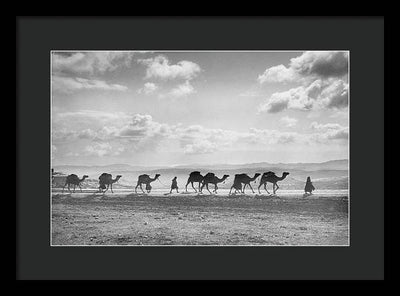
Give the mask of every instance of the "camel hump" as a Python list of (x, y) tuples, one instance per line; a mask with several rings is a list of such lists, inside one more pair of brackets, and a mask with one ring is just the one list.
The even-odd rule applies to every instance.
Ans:
[(189, 174), (191, 175), (198, 175), (202, 174), (198, 171), (194, 171)]
[(74, 177), (78, 178), (79, 177), (75, 174), (70, 174), (69, 177), (73, 177), (76, 178)]
[(208, 173), (203, 177), (206, 178), (210, 178), (215, 176), (215, 174), (210, 172)]
[(143, 174), (138, 177), (140, 178), (149, 177), (149, 175), (147, 174)]
[(104, 182), (105, 181), (108, 179), (111, 179), (112, 177), (112, 175), (107, 173), (104, 173), (99, 176), (99, 180)]
[(247, 174), (243, 173), (239, 174), (235, 174), (235, 177), (240, 177), (247, 176)]

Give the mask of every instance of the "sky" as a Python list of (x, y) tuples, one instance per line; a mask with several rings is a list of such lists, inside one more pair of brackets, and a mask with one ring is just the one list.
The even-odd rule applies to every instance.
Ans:
[(337, 51), (292, 51), (288, 52), (258, 51), (193, 51), (189, 52), (153, 51), (52, 51), (51, 56), (51, 103), (52, 107), (51, 138), (51, 157), (53, 165), (94, 165), (123, 164), (153, 166), (165, 166), (197, 163), (204, 164), (233, 164), (263, 162), (277, 163), (306, 162), (319, 162), (348, 158), (349, 140), (349, 53)]

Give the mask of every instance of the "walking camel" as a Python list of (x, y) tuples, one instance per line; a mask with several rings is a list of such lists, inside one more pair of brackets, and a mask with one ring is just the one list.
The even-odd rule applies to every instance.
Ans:
[(202, 182), (204, 178), (199, 171), (193, 171), (195, 172), (191, 172), (187, 181), (185, 188), (185, 189), (187, 193), (187, 187), (190, 182), (192, 186), (192, 187), (195, 191), (197, 194), (197, 191), (193, 185), (193, 183), (199, 183), (199, 190), (201, 194), (201, 190), (200, 187)]
[[(107, 173), (103, 173), (99, 178), (99, 191), (103, 193), (104, 193), (110, 188), (112, 193), (113, 193), (112, 186), (112, 184), (117, 182), (122, 176), (123, 175), (117, 175), (115, 179), (112, 179), (112, 175)], [(105, 189), (105, 191), (102, 190)]]
[(201, 187), (200, 191), (202, 192), (202, 191), (205, 185), (207, 190), (211, 195), (211, 193), (208, 187), (209, 184), (214, 184), (215, 188), (214, 188), (213, 192), (216, 193), (218, 188), (217, 184), (225, 181), (229, 176), (230, 175), (225, 175), (221, 178), (216, 177), (214, 173), (207, 173), (203, 178), (203, 184)]
[[(241, 183), (245, 184), (244, 185), (242, 189), (241, 193), (244, 193), (244, 191), (247, 185), (249, 186), (253, 193), (255, 193), (253, 189), (250, 184), (250, 182), (254, 181), (257, 177), (261, 175), (260, 173), (255, 173), (254, 177), (252, 178), (250, 177), (246, 174), (236, 174), (235, 176), (234, 183), (231, 188), (229, 194), (230, 196), (232, 189), (235, 189), (235, 193), (241, 186)], [(239, 184), (240, 182), (240, 186), (239, 188)]]
[(70, 185), (74, 186), (73, 191), (74, 193), (77, 185), (79, 187), (81, 192), (82, 192), (82, 187), (81, 189), (80, 183), (84, 181), (84, 180), (89, 177), (86, 175), (83, 176), (82, 179), (78, 179), (80, 178), (75, 174), (71, 174), (67, 176), (65, 184), (63, 188), (62, 193), (64, 192), (64, 188), (68, 185), (68, 190), (71, 194)]
[(258, 191), (260, 195), (261, 194), (260, 189), (261, 186), (264, 185), (264, 189), (266, 190), (268, 194), (270, 194), (268, 190), (267, 189), (266, 184), (267, 186), (267, 177), (274, 174), (274, 172), (270, 171), (263, 173), (260, 179), (260, 183), (258, 187)]
[(137, 193), (137, 189), (139, 186), (143, 193), (145, 193), (145, 192), (142, 187), (142, 184), (146, 184), (146, 189), (147, 193), (150, 193), (152, 187), (151, 187), (150, 183), (154, 181), (159, 178), (160, 174), (156, 174), (154, 178), (152, 178), (148, 175), (146, 174), (142, 174), (144, 175), (140, 175), (138, 178), (137, 184), (135, 188), (135, 193)]
[(263, 178), (261, 178), (260, 184), (258, 190), (262, 184), (263, 185), (264, 185), (265, 190), (269, 193), (267, 189), (266, 190), (266, 185), (268, 182), (273, 184), (273, 193), (275, 196), (277, 189), (278, 191), (279, 187), (277, 183), (279, 181), (281, 181), (286, 178), (287, 175), (289, 175), (289, 172), (283, 172), (282, 176), (280, 177), (276, 176), (275, 173), (271, 172), (268, 172), (266, 176)]

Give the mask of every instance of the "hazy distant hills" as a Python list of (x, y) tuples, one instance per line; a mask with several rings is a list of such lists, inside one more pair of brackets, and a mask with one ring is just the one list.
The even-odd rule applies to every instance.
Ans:
[(273, 170), (271, 169), (282, 170), (290, 170), (290, 169), (307, 171), (328, 170), (348, 170), (349, 161), (347, 159), (335, 160), (319, 163), (267, 163), (267, 162), (243, 164), (192, 164), (188, 165), (166, 166), (134, 166), (126, 164), (116, 164), (100, 166), (87, 166), (65, 165), (54, 166), (55, 171), (65, 172), (80, 171), (108, 172), (117, 171), (134, 171), (138, 172), (143, 171), (165, 171), (196, 170), (239, 170), (244, 171), (248, 169)]
[(66, 174), (76, 173), (79, 176), (88, 175), (91, 183), (96, 183), (100, 174), (106, 172), (113, 174), (113, 176), (119, 174), (123, 176), (118, 183), (121, 186), (135, 186), (138, 176), (145, 173), (153, 176), (157, 173), (161, 174), (160, 181), (156, 181), (152, 183), (153, 188), (169, 186), (173, 177), (177, 176), (178, 180), (178, 185), (181, 189), (185, 186), (189, 173), (195, 170), (200, 171), (203, 175), (208, 172), (212, 172), (221, 177), (225, 174), (231, 175), (224, 184), (219, 185), (220, 188), (230, 188), (232, 182), (235, 174), (242, 173), (246, 173), (251, 176), (257, 173), (262, 173), (268, 171), (273, 171), (280, 177), (283, 171), (288, 171), (290, 174), (286, 179), (280, 182), (285, 189), (303, 189), (306, 177), (310, 176), (316, 187), (322, 189), (348, 189), (348, 160), (344, 159), (342, 160), (335, 160), (319, 163), (271, 163), (229, 164), (201, 165), (199, 164), (157, 167), (134, 166), (123, 164), (116, 164), (101, 166), (85, 166), (65, 165), (55, 166), (54, 171)]

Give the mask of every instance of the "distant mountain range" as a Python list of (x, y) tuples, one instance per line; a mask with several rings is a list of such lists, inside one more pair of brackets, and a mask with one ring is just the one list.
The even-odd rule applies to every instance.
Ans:
[(339, 160), (334, 160), (318, 163), (269, 163), (265, 162), (242, 164), (194, 164), (170, 166), (134, 166), (126, 164), (114, 164), (101, 166), (69, 165), (60, 165), (54, 166), (55, 171), (63, 172), (82, 171), (96, 171), (94, 172), (102, 171), (106, 172), (119, 171), (130, 171), (132, 172), (174, 170), (186, 169), (195, 170), (220, 170), (255, 169), (266, 170), (264, 169), (291, 170), (316, 171), (319, 170), (348, 170), (349, 162), (346, 158)]

